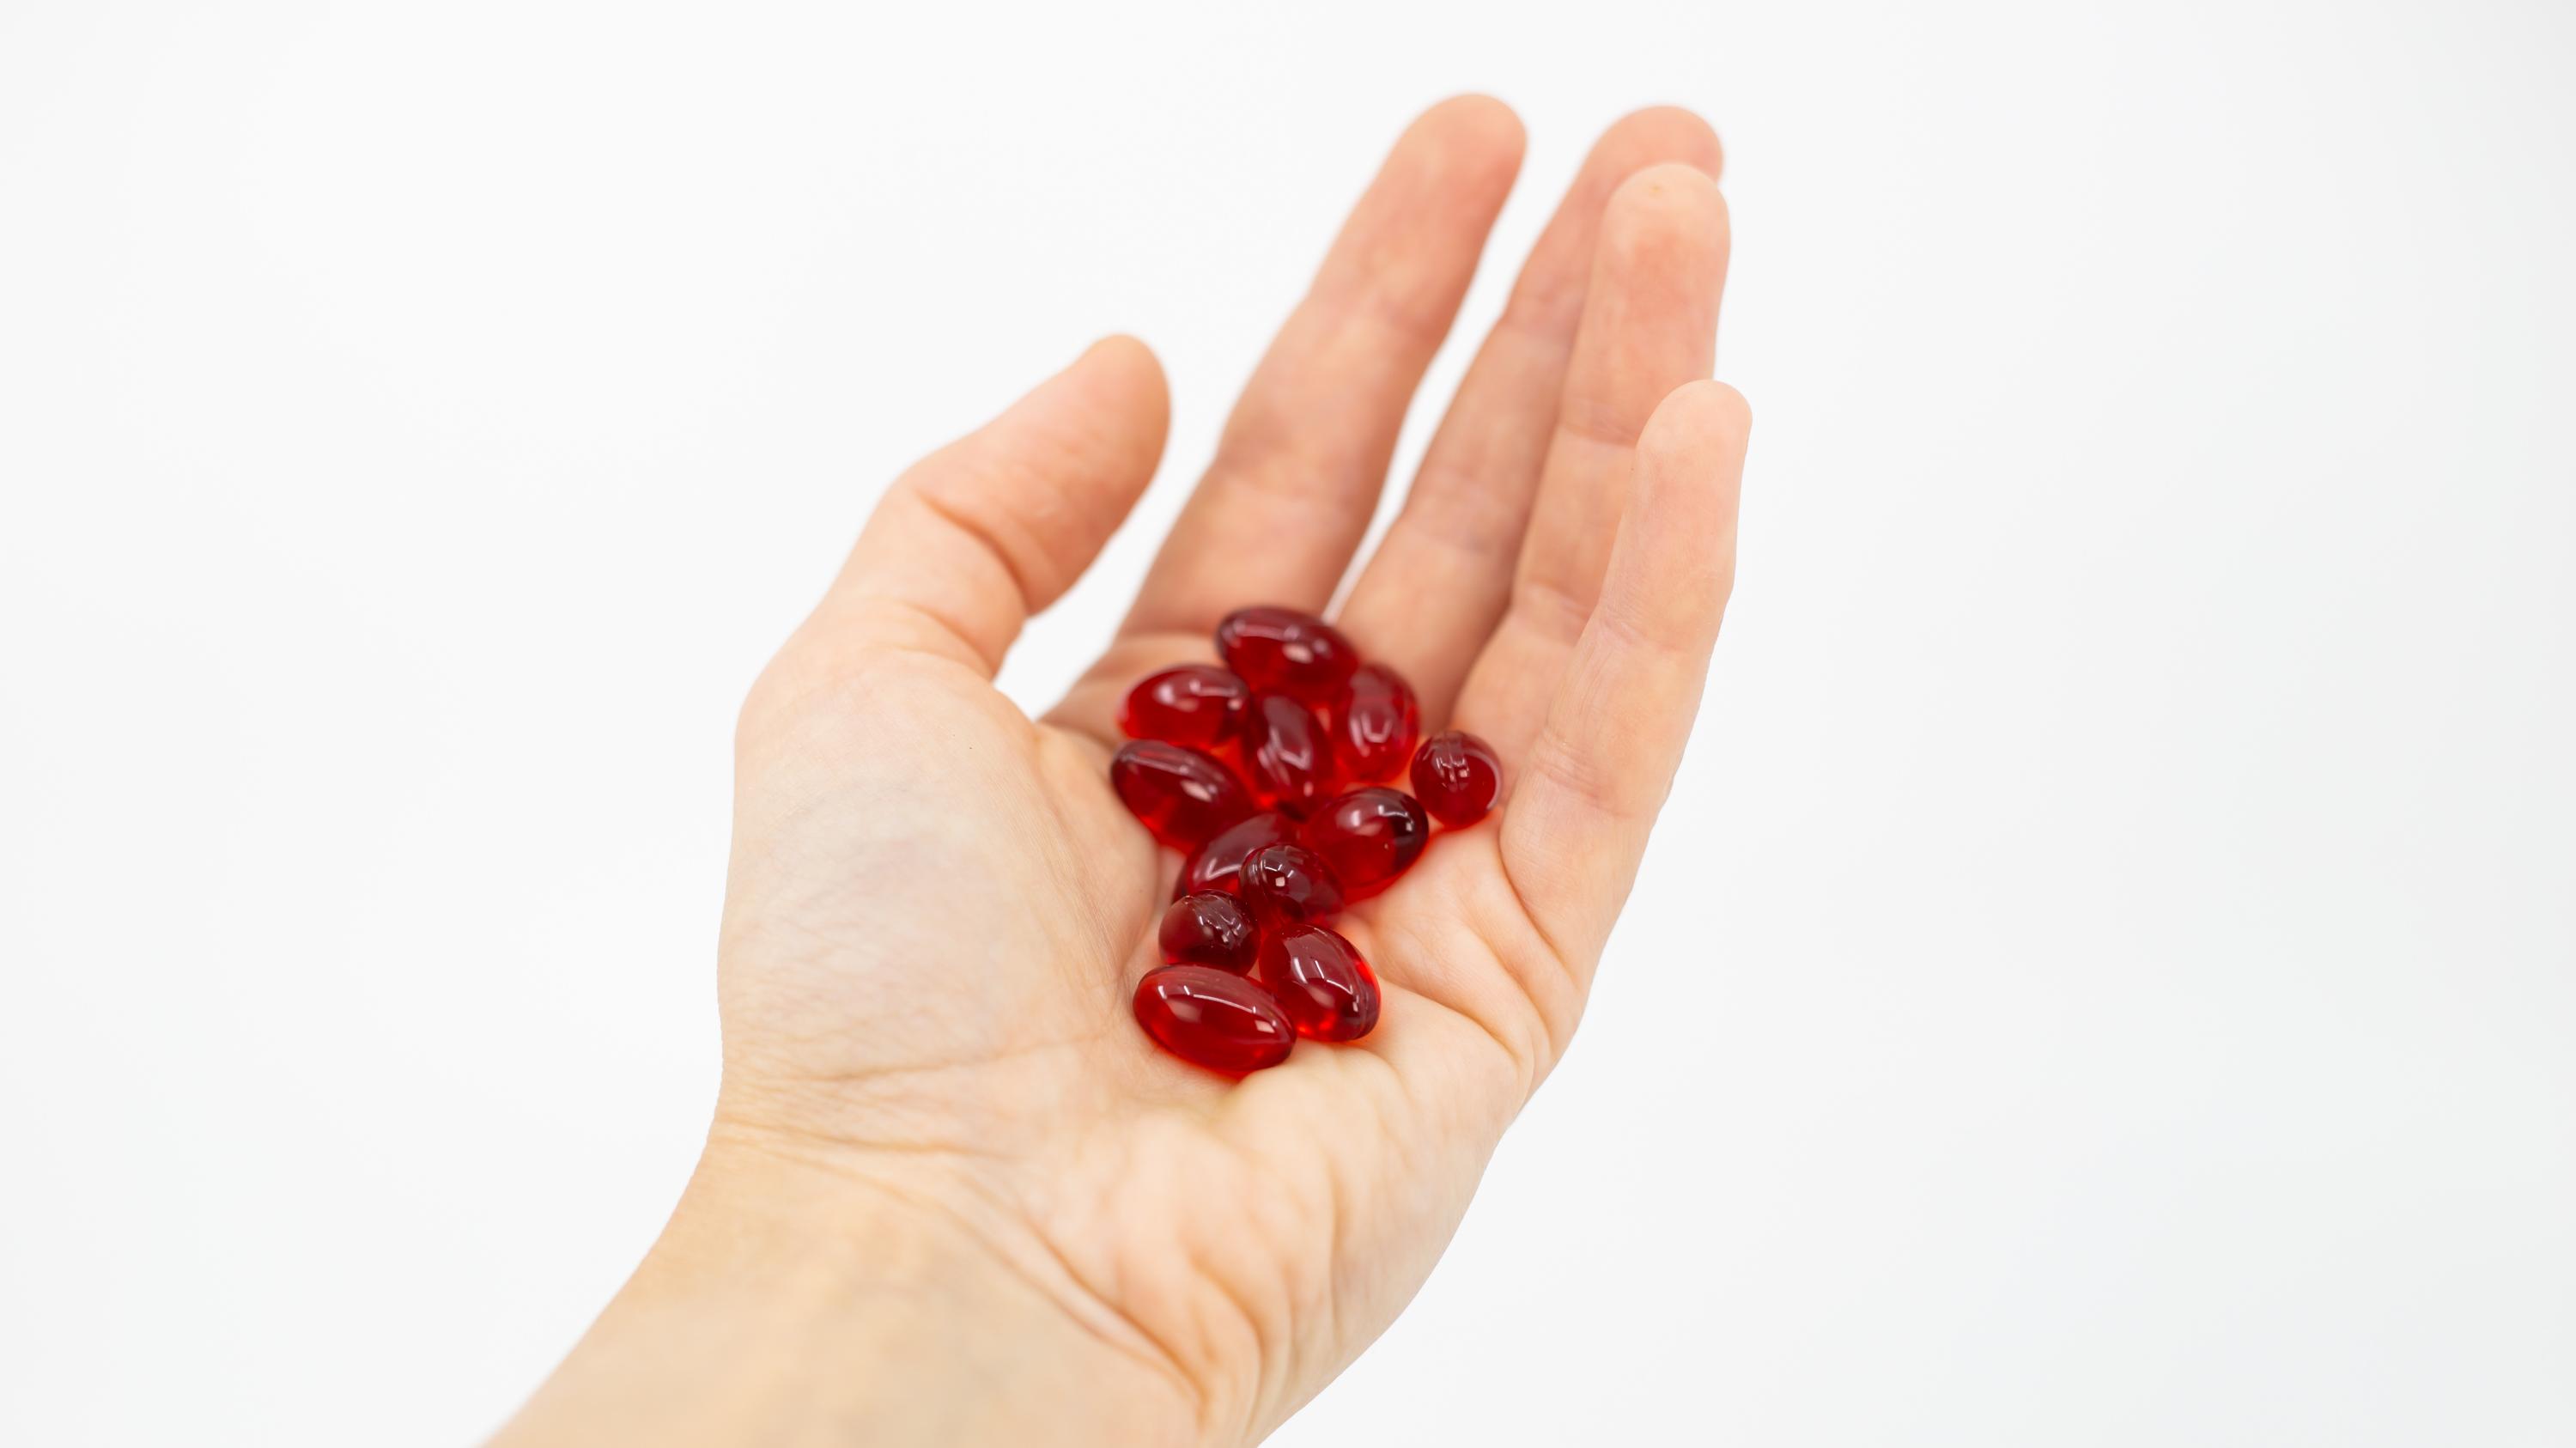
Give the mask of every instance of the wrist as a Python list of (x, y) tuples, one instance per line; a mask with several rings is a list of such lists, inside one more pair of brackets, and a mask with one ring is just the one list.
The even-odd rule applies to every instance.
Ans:
[(865, 1443), (883, 1448), (939, 1448), (960, 1443), (1186, 1445), (1202, 1441), (1192, 1394), (1175, 1376), (1089, 1330), (1042, 1286), (1012, 1268), (956, 1219), (904, 1193), (744, 1141), (712, 1142), (662, 1237), (579, 1345), (495, 1442), (497, 1448), (575, 1441), (634, 1444)]

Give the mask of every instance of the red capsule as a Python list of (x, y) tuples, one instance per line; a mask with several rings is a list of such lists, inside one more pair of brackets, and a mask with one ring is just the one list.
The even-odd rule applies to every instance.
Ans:
[(1226, 616), (1216, 628), (1215, 643), (1228, 666), (1256, 690), (1285, 692), (1311, 704), (1330, 703), (1361, 662), (1358, 652), (1338, 630), (1311, 614), (1274, 605), (1242, 608)]
[(1237, 1075), (1281, 1064), (1293, 1049), (1295, 1027), (1279, 1001), (1251, 979), (1209, 967), (1185, 964), (1165, 966), (1148, 973), (1138, 985), (1131, 1005), (1138, 1022), (1158, 1044), (1183, 1059), (1215, 1071)]
[(1419, 735), (1419, 706), (1410, 685), (1395, 671), (1381, 664), (1368, 664), (1353, 673), (1334, 707), (1337, 754), (1346, 781), (1375, 782), (1397, 775), (1412, 757)]
[(1158, 944), (1164, 962), (1207, 966), (1242, 974), (1251, 971), (1260, 940), (1251, 911), (1233, 896), (1211, 891), (1184, 895), (1167, 908), (1158, 927)]
[(1348, 940), (1321, 925), (1298, 925), (1281, 930), (1264, 940), (1256, 975), (1278, 1001), (1299, 1034), (1318, 1041), (1351, 1041), (1367, 1034), (1378, 1021), (1382, 999), (1375, 974)]
[(1249, 793), (1223, 763), (1198, 751), (1161, 741), (1135, 740), (1119, 748), (1110, 766), (1111, 782), (1126, 806), (1164, 844), (1186, 852), (1255, 811)]
[(1262, 805), (1301, 817), (1336, 788), (1337, 768), (1329, 733), (1309, 706), (1283, 694), (1266, 693), (1254, 696), (1243, 734), (1243, 762), (1253, 794)]
[(1176, 883), (1175, 897), (1203, 891), (1240, 894), (1240, 866), (1251, 852), (1267, 845), (1294, 842), (1295, 822), (1278, 813), (1265, 811), (1251, 816), (1219, 832), (1187, 858)]
[(1420, 802), (1393, 787), (1368, 786), (1341, 794), (1318, 809), (1300, 828), (1299, 842), (1324, 860), (1350, 900), (1365, 898), (1383, 889), (1419, 858), (1427, 842), (1431, 822)]
[(1268, 927), (1326, 919), (1340, 911), (1344, 899), (1342, 886), (1324, 860), (1314, 852), (1294, 843), (1265, 846), (1246, 855), (1241, 868), (1241, 895), (1258, 920)]
[(1412, 761), (1411, 776), (1415, 793), (1428, 812), (1443, 825), (1458, 828), (1473, 824), (1492, 811), (1501, 789), (1501, 765), (1493, 749), (1477, 736), (1460, 731), (1447, 731), (1425, 740)]
[(1207, 665), (1183, 665), (1149, 675), (1124, 697), (1119, 712), (1119, 728), (1130, 738), (1156, 739), (1202, 750), (1213, 749), (1237, 733), (1251, 701), (1251, 689), (1229, 670)]

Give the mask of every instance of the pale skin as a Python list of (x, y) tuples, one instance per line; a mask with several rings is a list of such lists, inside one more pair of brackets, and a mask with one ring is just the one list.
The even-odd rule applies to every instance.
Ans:
[(1159, 1053), (1128, 1014), (1176, 864), (1123, 809), (1105, 780), (1120, 695), (1153, 668), (1211, 659), (1214, 622), (1250, 602), (1325, 609), (1352, 566), (1418, 380), (1449, 328), (1522, 155), (1521, 125), (1499, 101), (1462, 96), (1427, 111), (1400, 138), (1237, 403), (1209, 466), (1098, 665), (1043, 719), (1030, 720), (991, 685), (1014, 636), (1083, 572), (1157, 470), (1169, 409), (1162, 371), (1142, 343), (1113, 337), (893, 484), (825, 597), (757, 681), (740, 717), (733, 849), (719, 954), (723, 1084), (705, 1153), (662, 1238), (579, 1345), (496, 1442), (1245, 1445), (1271, 1431), (1376, 1338), (1417, 1291), (1457, 1225), (1499, 1136), (1564, 1052), (1689, 734), (1732, 579), (1746, 404), (1709, 376), (1729, 241), (1716, 138), (1701, 120), (1669, 107), (1629, 115), (1601, 137), (1528, 259), (1444, 418), (1390, 532), (1352, 578), (1336, 623), (1417, 686), (1427, 727), (1475, 731), (1506, 761), (1507, 801), (1481, 825), (1439, 835), (1414, 871), (1341, 922), (1385, 982), (1382, 1024), (1356, 1045), (1302, 1045), (1285, 1065), (1233, 1081)]

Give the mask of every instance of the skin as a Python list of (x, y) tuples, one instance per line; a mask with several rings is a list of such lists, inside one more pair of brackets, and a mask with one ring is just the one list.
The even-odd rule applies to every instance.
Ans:
[(1354, 1046), (1301, 1046), (1284, 1066), (1233, 1082), (1161, 1054), (1128, 1014), (1177, 858), (1156, 848), (1106, 785), (1118, 697), (1151, 669), (1214, 657), (1208, 634), (1225, 611), (1256, 601), (1323, 609), (1352, 565), (1415, 387), (1452, 321), (1523, 152), (1519, 122), (1496, 100), (1465, 96), (1436, 105), (1404, 132), (1245, 390), (1205, 473), (1100, 663), (1042, 720), (1027, 719), (990, 682), (1026, 617), (1058, 597), (1088, 565), (1157, 469), (1169, 407), (1160, 367), (1138, 341), (1105, 339), (979, 431), (928, 456), (890, 488), (825, 598), (757, 681), (739, 719), (736, 820), (719, 960), (724, 1079), (706, 1152), (661, 1241), (499, 1443), (1239, 1444), (1257, 1441), (1340, 1372), (1410, 1301), (1450, 1237), (1501, 1134), (1563, 1053), (1686, 741), (1731, 583), (1747, 408), (1709, 375), (1729, 237), (1714, 135), (1673, 108), (1631, 114), (1602, 136), (1534, 250), (1439, 429), (1397, 521), (1354, 580), (1337, 623), (1416, 684), (1426, 724), (1481, 733), (1506, 761), (1505, 807), (1474, 828), (1442, 834), (1399, 887), (1354, 908), (1341, 925), (1383, 978), (1383, 1023)]

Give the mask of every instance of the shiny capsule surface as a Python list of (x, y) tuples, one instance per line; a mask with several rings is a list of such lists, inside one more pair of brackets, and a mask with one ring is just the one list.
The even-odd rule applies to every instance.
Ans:
[(1187, 857), (1176, 883), (1175, 898), (1202, 890), (1240, 895), (1240, 872), (1243, 861), (1253, 851), (1268, 845), (1295, 842), (1296, 822), (1278, 812), (1264, 811), (1250, 816), (1218, 833)]
[(1242, 737), (1242, 755), (1247, 782), (1259, 804), (1301, 817), (1335, 790), (1339, 775), (1329, 732), (1311, 708), (1294, 698), (1276, 692), (1255, 695)]
[(1255, 963), (1259, 942), (1259, 933), (1250, 909), (1233, 896), (1213, 891), (1185, 895), (1168, 906), (1158, 926), (1158, 947), (1165, 963), (1209, 966), (1238, 974), (1248, 973)]
[(1295, 1041), (1295, 1026), (1280, 1002), (1252, 979), (1210, 967), (1186, 964), (1164, 966), (1145, 975), (1132, 998), (1132, 1010), (1146, 1033), (1171, 1054), (1211, 1070), (1238, 1076), (1286, 1061)]
[(1413, 691), (1400, 674), (1381, 664), (1368, 664), (1353, 673), (1332, 710), (1337, 755), (1345, 781), (1370, 784), (1397, 776), (1405, 770), (1419, 741), (1419, 706)]
[(1162, 741), (1140, 740), (1123, 745), (1113, 757), (1109, 773), (1114, 787), (1127, 808), (1165, 845), (1187, 852), (1255, 811), (1254, 801), (1234, 774), (1220, 761), (1204, 753)]
[(1429, 838), (1430, 822), (1422, 804), (1401, 791), (1383, 786), (1367, 786), (1335, 796), (1306, 819), (1299, 830), (1299, 843), (1321, 857), (1343, 888), (1346, 900), (1357, 900), (1379, 892), (1417, 861)]
[(1326, 927), (1311, 924), (1288, 927), (1268, 935), (1262, 946), (1256, 976), (1279, 1002), (1298, 1034), (1320, 1041), (1343, 1042), (1365, 1036), (1377, 1023), (1381, 1009), (1380, 987), (1373, 971), (1348, 940)]
[(1282, 692), (1316, 705), (1330, 703), (1360, 664), (1359, 652), (1339, 631), (1314, 615), (1283, 607), (1259, 606), (1240, 609), (1226, 616), (1217, 627), (1214, 640), (1227, 665), (1257, 691)]
[(1246, 857), (1241, 868), (1240, 894), (1259, 923), (1266, 928), (1326, 919), (1338, 913), (1344, 905), (1344, 891), (1328, 865), (1318, 854), (1297, 844), (1283, 843), (1257, 849)]
[(1159, 671), (1137, 684), (1122, 701), (1118, 719), (1120, 730), (1130, 738), (1159, 740), (1208, 751), (1230, 741), (1239, 730), (1253, 695), (1249, 686), (1231, 671), (1208, 665), (1185, 665)]
[(1431, 816), (1447, 827), (1458, 828), (1473, 824), (1490, 812), (1499, 798), (1502, 776), (1500, 761), (1490, 746), (1473, 734), (1450, 730), (1425, 740), (1416, 754), (1410, 772), (1416, 796)]

